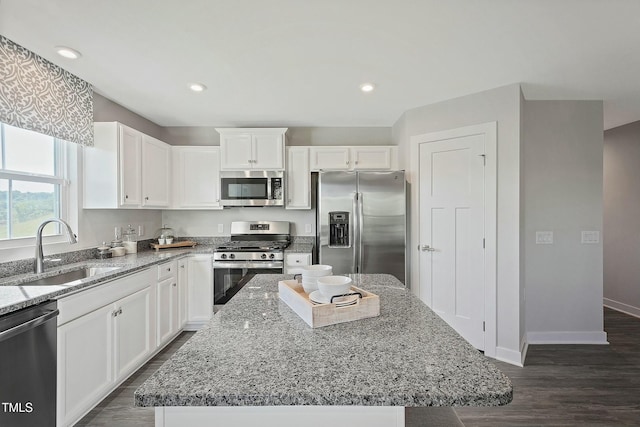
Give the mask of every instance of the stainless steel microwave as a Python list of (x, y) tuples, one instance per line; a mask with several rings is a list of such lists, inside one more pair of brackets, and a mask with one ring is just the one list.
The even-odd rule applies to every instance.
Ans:
[(221, 188), (220, 193), (222, 206), (284, 206), (284, 172), (280, 171), (222, 171), (220, 176)]

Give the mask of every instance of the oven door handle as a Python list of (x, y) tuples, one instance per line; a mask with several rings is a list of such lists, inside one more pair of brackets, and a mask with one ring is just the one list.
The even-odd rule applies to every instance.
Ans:
[(245, 268), (250, 269), (256, 268), (257, 269), (279, 269), (283, 268), (284, 263), (282, 261), (268, 262), (225, 262), (213, 261), (213, 268), (220, 268), (241, 269)]

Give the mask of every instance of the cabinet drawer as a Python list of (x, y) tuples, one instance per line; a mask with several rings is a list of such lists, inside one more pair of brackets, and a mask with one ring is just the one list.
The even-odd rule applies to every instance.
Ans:
[(177, 261), (173, 261), (158, 265), (157, 268), (158, 273), (157, 277), (158, 281), (171, 277), (175, 277), (177, 273)]
[(94, 288), (86, 290), (82, 290), (70, 296), (61, 298), (58, 302), (58, 306), (60, 313), (58, 320), (58, 326), (62, 325), (81, 316), (112, 303), (122, 298), (148, 287), (154, 282), (152, 273), (153, 269), (147, 269), (140, 272), (98, 285)]

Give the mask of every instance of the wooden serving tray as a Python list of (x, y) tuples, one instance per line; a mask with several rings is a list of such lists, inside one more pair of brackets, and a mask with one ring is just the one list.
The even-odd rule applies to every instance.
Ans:
[(314, 304), (310, 301), (301, 284), (296, 280), (278, 281), (279, 297), (283, 301), (310, 326), (314, 328), (352, 321), (367, 318), (379, 316), (380, 312), (379, 296), (352, 285), (352, 291), (361, 293), (362, 297), (357, 300), (356, 304), (342, 307), (338, 307), (334, 304)]
[(165, 244), (151, 243), (150, 246), (157, 251), (159, 251), (159, 249), (171, 248), (188, 247), (194, 247), (198, 244), (197, 243), (193, 241), (178, 241), (180, 242), (176, 242), (169, 244)]

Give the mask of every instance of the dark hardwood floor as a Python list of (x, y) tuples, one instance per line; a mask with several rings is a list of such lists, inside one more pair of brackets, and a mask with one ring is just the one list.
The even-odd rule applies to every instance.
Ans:
[(514, 388), (514, 401), (507, 406), (492, 408), (455, 408), (456, 413), (465, 426), (640, 426), (640, 319), (609, 309), (604, 309), (605, 327), (610, 345), (530, 345), (524, 367), (520, 368), (496, 361), (495, 365), (511, 378)]
[[(530, 346), (524, 369), (500, 362), (493, 362), (510, 377), (514, 386), (514, 401), (505, 407), (478, 408), (411, 408), (407, 410), (406, 427), (439, 426), (445, 427), (462, 426), (607, 426), (640, 426), (640, 319), (605, 308), (605, 327), (610, 345), (606, 346), (574, 345), (538, 345)], [(110, 395), (76, 425), (81, 426), (94, 426), (141, 427), (154, 425), (153, 409), (133, 407), (133, 391), (193, 334), (184, 333)]]

